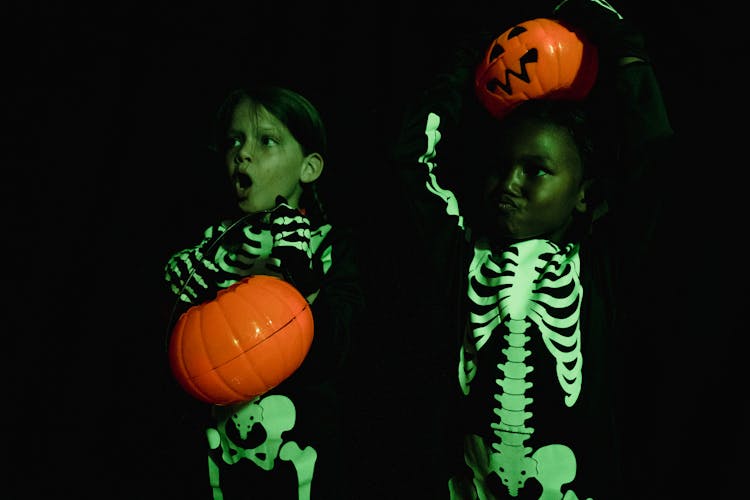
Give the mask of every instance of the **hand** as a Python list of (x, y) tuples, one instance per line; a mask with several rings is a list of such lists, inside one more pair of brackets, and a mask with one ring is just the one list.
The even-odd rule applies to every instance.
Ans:
[(271, 229), (274, 247), (279, 246), (293, 246), (298, 248), (306, 252), (308, 248), (301, 248), (309, 244), (309, 236), (310, 224), (309, 220), (301, 211), (290, 206), (285, 198), (279, 195), (276, 199), (276, 205), (270, 212)]
[(611, 61), (618, 61), (627, 57), (647, 61), (648, 59), (642, 34), (634, 28), (632, 24), (626, 21), (620, 13), (609, 3), (605, 0), (562, 0), (553, 10), (554, 17), (561, 21), (568, 23), (584, 32), (593, 43), (598, 46), (600, 53), (600, 58)]
[(310, 220), (298, 210), (291, 207), (285, 198), (278, 196), (276, 202), (276, 206), (271, 212), (271, 231), (273, 239), (273, 247), (271, 256), (278, 259), (280, 268), (285, 280), (297, 288), (306, 298), (319, 288), (322, 275), (312, 261), (312, 250), (310, 244)]

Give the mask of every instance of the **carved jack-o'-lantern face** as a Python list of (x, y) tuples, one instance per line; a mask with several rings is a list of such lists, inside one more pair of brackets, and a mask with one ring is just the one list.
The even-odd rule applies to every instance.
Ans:
[(475, 91), (481, 103), (495, 118), (501, 118), (524, 100), (541, 98), (581, 100), (587, 96), (595, 81), (598, 69), (598, 53), (596, 47), (579, 32), (571, 27), (553, 19), (537, 18), (520, 23), (512, 27), (491, 42), (475, 72)]

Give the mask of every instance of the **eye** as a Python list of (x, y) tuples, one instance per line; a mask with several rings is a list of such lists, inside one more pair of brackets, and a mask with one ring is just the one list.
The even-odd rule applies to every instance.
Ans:
[(240, 147), (242, 143), (240, 139), (241, 138), (229, 136), (231, 137), (226, 137), (224, 143), (224, 147), (227, 149), (234, 149)]
[(278, 144), (278, 141), (273, 137), (269, 135), (263, 135), (261, 138), (261, 142), (263, 145), (268, 147), (273, 146)]
[(524, 174), (529, 177), (543, 177), (550, 174), (550, 170), (542, 165), (538, 164), (528, 164), (523, 166), (523, 170)]

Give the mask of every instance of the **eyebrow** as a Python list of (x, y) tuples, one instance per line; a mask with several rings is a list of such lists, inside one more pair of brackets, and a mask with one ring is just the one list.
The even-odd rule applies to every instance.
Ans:
[[(281, 128), (271, 125), (267, 126), (262, 126), (255, 128), (254, 133), (261, 135), (269, 135), (280, 136), (284, 133)], [(246, 135), (244, 131), (238, 128), (236, 128), (230, 125), (226, 129), (226, 134), (231, 135), (239, 135), (244, 137)]]
[(550, 157), (545, 155), (530, 154), (528, 155), (523, 155), (518, 158), (522, 160), (526, 161), (546, 163), (550, 160)]
[(281, 134), (281, 129), (278, 127), (271, 125), (267, 126), (261, 126), (257, 127), (257, 132), (261, 133), (279, 135)]
[[(263, 126), (255, 127), (254, 133), (258, 134), (282, 135), (283, 129), (273, 125)], [(245, 135), (244, 131), (229, 125), (226, 130), (226, 133), (231, 134)]]

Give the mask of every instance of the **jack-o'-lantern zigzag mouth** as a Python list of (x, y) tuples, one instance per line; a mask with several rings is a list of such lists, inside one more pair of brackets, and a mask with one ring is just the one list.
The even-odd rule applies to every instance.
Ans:
[(506, 82), (501, 82), (498, 78), (493, 78), (487, 82), (486, 89), (492, 93), (497, 93), (499, 88), (507, 94), (512, 96), (513, 92), (511, 81), (511, 76), (515, 77), (527, 84), (529, 84), (531, 80), (526, 65), (538, 62), (538, 54), (537, 49), (533, 48), (527, 51), (520, 59), (520, 72), (516, 72), (510, 69), (506, 69), (505, 72)]

